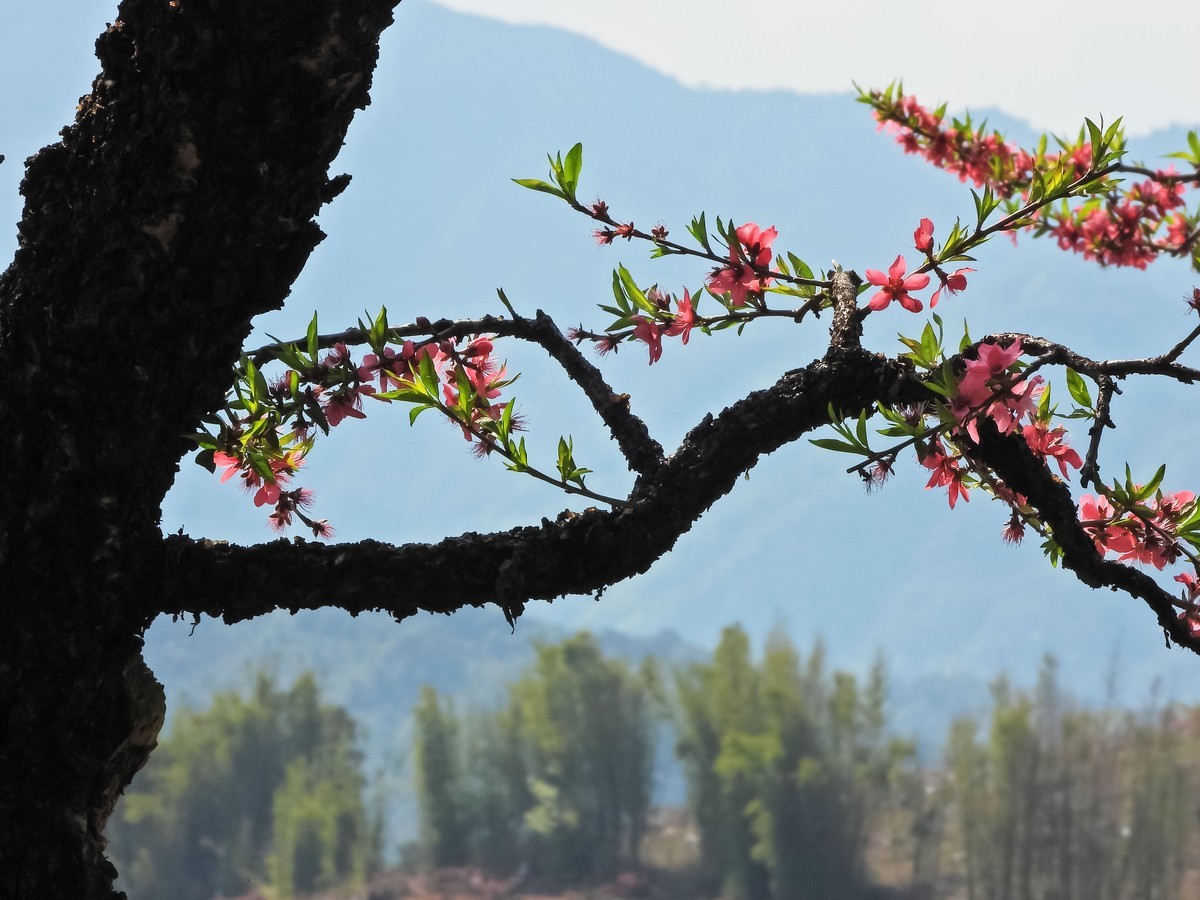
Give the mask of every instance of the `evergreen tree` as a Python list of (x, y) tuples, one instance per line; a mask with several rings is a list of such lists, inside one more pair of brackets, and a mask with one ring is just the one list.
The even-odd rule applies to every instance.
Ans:
[(1073, 709), (1058, 688), (1055, 661), (1046, 659), (1033, 694), (1015, 691), (1003, 680), (996, 683), (987, 744), (980, 743), (976, 723), (960, 719), (952, 728), (946, 755), (952, 781), (969, 900), (1163, 900), (1180, 897), (1185, 855), (1195, 819), (1186, 749), (1197, 737), (1178, 710), (1171, 709), (1141, 716)]
[(363, 805), (361, 757), (355, 746), (355, 725), (343, 709), (322, 704), (313, 674), (302, 675), (288, 691), (278, 689), (267, 675), (259, 673), (248, 697), (232, 691), (216, 695), (207, 711), (181, 710), (153, 759), (128, 792), (112, 824), (112, 854), (122, 862), (123, 884), (131, 899), (168, 897), (192, 900), (245, 893), (252, 886), (270, 884), (283, 892), (363, 879), (379, 838), (378, 824), (369, 822)]
[(523, 731), (529, 749), (532, 779), (530, 785), (540, 803), (526, 820), (542, 849), (541, 867), (550, 874), (574, 874), (601, 880), (613, 877), (622, 865), (636, 865), (648, 815), (655, 746), (650, 686), (623, 663), (605, 659), (593, 637), (584, 632), (557, 645), (539, 645), (534, 668), (511, 688), (510, 703)]
[(882, 667), (877, 666), (865, 692), (849, 673), (826, 674), (823, 649), (818, 643), (804, 664), (789, 641), (779, 632), (769, 638), (761, 666), (754, 666), (745, 632), (727, 628), (710, 664), (692, 666), (678, 678), (681, 718), (680, 755), (688, 774), (692, 804), (700, 830), (703, 862), (714, 882), (720, 882), (724, 895), (741, 900), (853, 897), (864, 891), (868, 882), (865, 857), (871, 814), (885, 803), (892, 771), (911, 751), (906, 745), (885, 743), (883, 713), (885, 691)]
[(436, 866), (471, 862), (494, 874), (511, 874), (523, 863), (540, 876), (566, 882), (608, 880), (624, 866), (635, 866), (647, 823), (655, 753), (654, 693), (657, 676), (652, 665), (635, 673), (623, 663), (605, 658), (593, 638), (584, 632), (559, 644), (538, 646), (536, 661), (527, 673), (510, 687), (507, 707), (495, 712), (474, 714), (461, 720), (427, 688), (417, 711), (417, 750), (422, 842), (426, 862)]
[(436, 867), (459, 865), (466, 861), (468, 842), (461, 777), (461, 749), (458, 722), (450, 705), (443, 703), (433, 688), (427, 685), (422, 688), (420, 701), (415, 711), (415, 760), (423, 855), (429, 864)]

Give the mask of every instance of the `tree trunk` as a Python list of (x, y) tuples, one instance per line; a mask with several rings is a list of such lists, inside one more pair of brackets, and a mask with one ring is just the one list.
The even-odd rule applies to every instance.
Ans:
[(355, 109), (365, 107), (380, 34), (398, 0), (127, 0), (96, 48), (103, 69), (60, 142), (32, 157), (21, 189), (26, 201), (16, 258), (0, 279), (0, 418), (8, 431), (0, 445), (0, 898), (112, 898), (115, 871), (104, 857), (103, 828), (120, 794), (154, 746), (165, 710), (163, 690), (142, 661), (142, 633), (172, 594), (158, 511), (200, 415), (219, 406), (253, 315), (280, 306), (309, 254), (323, 236), (312, 217), (345, 183), (326, 176)]

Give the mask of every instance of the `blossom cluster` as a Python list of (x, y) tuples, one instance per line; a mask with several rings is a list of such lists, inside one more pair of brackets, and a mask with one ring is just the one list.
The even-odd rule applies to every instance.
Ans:
[[(1036, 162), (1035, 158), (1021, 148), (1005, 141), (999, 131), (988, 132), (984, 126), (975, 127), (970, 119), (946, 121), (944, 106), (932, 111), (920, 104), (915, 97), (890, 89), (872, 92), (859, 98), (871, 104), (873, 117), (879, 122), (879, 128), (893, 133), (905, 152), (919, 155), (934, 165), (958, 175), (962, 182), (970, 181), (977, 187), (989, 186), (1002, 196), (1007, 196), (1019, 186), (1028, 185), (1032, 179)], [(1084, 157), (1081, 152), (1077, 158), (1082, 161)]]
[(1060, 248), (1078, 253), (1103, 265), (1128, 266), (1143, 269), (1162, 252), (1187, 253), (1196, 242), (1192, 223), (1185, 212), (1179, 211), (1184, 205), (1185, 183), (1177, 181), (1173, 166), (1156, 172), (1155, 176), (1105, 198), (1094, 198), (1074, 208), (1064, 207), (1058, 210), (1048, 210), (1041, 230), (1055, 237)]
[[(654, 287), (638, 292), (638, 306), (625, 305), (621, 308), (603, 307), (608, 311), (616, 313), (619, 317), (606, 333), (599, 334), (588, 331), (581, 326), (569, 328), (565, 335), (567, 339), (579, 344), (589, 339), (601, 356), (616, 351), (623, 340), (632, 339), (646, 343), (651, 366), (662, 358), (664, 337), (680, 337), (682, 343), (686, 345), (697, 322), (697, 315), (692, 294), (685, 288), (681, 296), (675, 297)], [(676, 309), (670, 309), (673, 301)]]
[(715, 295), (729, 294), (733, 307), (744, 307), (748, 300), (760, 295), (771, 283), (771, 279), (762, 273), (770, 267), (772, 259), (772, 246), (777, 236), (777, 229), (773, 226), (764, 230), (754, 223), (747, 223), (732, 230), (736, 239), (729, 242), (729, 263), (714, 270), (707, 278), (708, 289)]
[(499, 445), (508, 446), (510, 432), (521, 428), (520, 417), (513, 415), (512, 405), (499, 402), (500, 390), (509, 383), (505, 366), (493, 356), (494, 344), (490, 336), (473, 336), (461, 348), (457, 337), (420, 341), (404, 340), (395, 347), (387, 345), (390, 336), (383, 315), (370, 328), (371, 351), (358, 359), (345, 341), (336, 341), (321, 358), (313, 325), (307, 352), (292, 344), (282, 349), (277, 357), (289, 367), (286, 373), (268, 384), (253, 363), (245, 359), (216, 435), (203, 430), (195, 440), (211, 453), (213, 466), (223, 468), (222, 482), (237, 477), (243, 488), (252, 493), (255, 506), (271, 506), (269, 525), (280, 531), (297, 519), (320, 537), (330, 537), (334, 531), (327, 521), (307, 515), (314, 496), (309, 489), (288, 487), (314, 442), (313, 426), (326, 433), (348, 419), (364, 419), (363, 399), (414, 403), (410, 418), (429, 408), (438, 409), (458, 424), (477, 454), (484, 455)]
[[(1099, 137), (1120, 152), (1120, 128), (1112, 127), (1104, 134), (1081, 131), (1075, 142), (1062, 142), (1059, 152), (1048, 152), (1045, 141), (1032, 153), (1005, 141), (999, 132), (974, 125), (970, 118), (946, 120), (944, 107), (931, 111), (910, 95), (892, 88), (863, 94), (859, 99), (870, 105), (881, 129), (892, 131), (905, 152), (912, 153), (1010, 201), (1009, 209), (1045, 195), (1046, 184), (1057, 184), (1066, 196), (1084, 193), (1092, 195), (1075, 205), (1065, 201), (1033, 212), (1024, 225), (1038, 235), (1050, 234), (1061, 247), (1104, 265), (1144, 268), (1160, 254), (1191, 257), (1200, 269), (1197, 245), (1200, 235), (1200, 214), (1187, 212), (1185, 196), (1188, 187), (1200, 183), (1200, 152), (1173, 154), (1192, 163), (1196, 170), (1189, 174), (1178, 173), (1174, 166), (1151, 170), (1112, 162), (1099, 171), (1094, 138)], [(1141, 176), (1141, 180), (1117, 181), (1109, 176), (1126, 173)]]
[(907, 263), (902, 253), (898, 254), (886, 273), (875, 269), (865, 269), (865, 275), (868, 283), (880, 289), (868, 300), (868, 307), (872, 310), (879, 311), (887, 308), (893, 300), (910, 312), (920, 312), (923, 308), (922, 301), (912, 296), (910, 292), (921, 290), (929, 285), (931, 278), (923, 269), (929, 268), (937, 275), (940, 285), (930, 298), (930, 308), (935, 307), (943, 290), (955, 296), (967, 287), (966, 274), (976, 271), (969, 267), (961, 267), (950, 273), (944, 272), (934, 251), (933, 236), (935, 226), (930, 218), (922, 218), (914, 232), (914, 247), (926, 256), (927, 262), (919, 271), (907, 276)]
[[(978, 344), (971, 357), (952, 364), (950, 381), (931, 381), (941, 399), (900, 410), (880, 409), (895, 424), (881, 433), (894, 436), (913, 434), (920, 462), (931, 472), (925, 488), (946, 488), (950, 508), (960, 500), (969, 501), (971, 488), (982, 487), (1011, 508), (1003, 533), (1005, 541), (1019, 544), (1029, 523), (1047, 536), (1048, 553), (1055, 545), (1025, 497), (1011, 489), (973, 455), (974, 446), (980, 442), (979, 424), (987, 419), (1002, 435), (1019, 435), (1037, 458), (1056, 464), (1063, 478), (1069, 481), (1071, 469), (1081, 469), (1084, 460), (1067, 442), (1065, 428), (1049, 424), (1054, 414), (1042, 376), (1025, 374), (1020, 359), (1024, 350), (1018, 339), (1006, 344), (989, 342)], [(1098, 553), (1163, 569), (1185, 557), (1200, 567), (1200, 506), (1193, 491), (1162, 492), (1158, 487), (1165, 469), (1160, 469), (1150, 484), (1098, 485), (1102, 493), (1082, 495), (1079, 502), (1079, 523), (1094, 542)], [(867, 451), (871, 466), (862, 470), (870, 488), (890, 476), (897, 450), (874, 453), (850, 440), (833, 449)], [(1177, 603), (1194, 633), (1200, 634), (1200, 584), (1192, 573), (1182, 573), (1175, 580), (1185, 585), (1185, 596)], [(1086, 404), (1086, 392), (1077, 385), (1071, 394)], [(834, 425), (843, 436), (850, 437), (852, 430)], [(921, 342), (905, 339), (910, 347), (919, 347)]]
[(1188, 490), (1165, 495), (1161, 493), (1138, 504), (1133, 512), (1118, 510), (1106, 496), (1083, 495), (1079, 502), (1080, 519), (1085, 530), (1094, 541), (1100, 555), (1115, 553), (1120, 561), (1131, 560), (1151, 565), (1160, 570), (1176, 562), (1183, 553), (1177, 538), (1179, 528), (1195, 510), (1195, 495)]
[[(966, 476), (974, 466), (968, 447), (960, 438), (964, 436), (976, 444), (980, 439), (978, 428), (980, 420), (990, 420), (1000, 434), (1019, 433), (1033, 454), (1043, 460), (1056, 462), (1064, 479), (1069, 479), (1068, 466), (1079, 470), (1083, 462), (1077, 451), (1067, 445), (1065, 430), (1060, 426), (1050, 427), (1050, 411), (1038, 406), (1044, 390), (1041, 376), (1023, 377), (1019, 361), (1023, 351), (1020, 341), (1015, 340), (1006, 346), (995, 343), (979, 344), (975, 357), (963, 361), (964, 369), (952, 393), (939, 408), (954, 441), (954, 452), (946, 452), (937, 438), (922, 458), (923, 464), (934, 471), (926, 487), (947, 487), (952, 509), (958, 496), (968, 500)], [(1014, 542), (1019, 540), (1011, 525), (1006, 538)], [(1012, 506), (1016, 507), (1015, 497), (997, 493)]]

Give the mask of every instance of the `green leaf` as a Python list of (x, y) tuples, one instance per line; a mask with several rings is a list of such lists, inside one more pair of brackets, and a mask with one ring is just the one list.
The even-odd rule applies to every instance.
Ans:
[(465, 367), (456, 367), (456, 386), (458, 393), (456, 408), (459, 418), (466, 422), (470, 421), (471, 413), (475, 403), (476, 395), (475, 389), (466, 372)]
[(546, 182), (539, 179), (514, 179), (511, 180), (519, 185), (533, 190), (551, 194), (565, 200), (568, 200), (568, 195), (558, 188)]
[(810, 267), (793, 253), (789, 252), (788, 257), (798, 278), (813, 279), (814, 275)]
[(265, 483), (274, 483), (275, 477), (268, 460), (264, 457), (256, 453), (252, 453), (247, 456), (251, 466), (262, 478)]
[(514, 320), (518, 319), (519, 317), (506, 295), (503, 288), (497, 288), (497, 295), (501, 302)]
[(215, 473), (214, 449), (205, 449), (198, 453), (194, 459), (194, 462), (211, 473)]
[(708, 252), (712, 254), (705, 217), (705, 213), (701, 212), (698, 217), (692, 219), (688, 227), (688, 231), (699, 244)]
[(429, 397), (417, 387), (424, 387), (417, 382), (412, 388), (400, 388), (374, 394), (377, 399), (389, 401), (394, 400), (405, 402), (424, 404), (429, 403)]
[(856, 436), (860, 445), (864, 447), (868, 446), (867, 422), (868, 416), (868, 411), (864, 410), (859, 416), (856, 427)]
[(414, 405), (409, 412), (410, 426), (412, 426), (420, 415), (427, 410), (433, 408), (433, 404), (426, 402), (424, 404), (418, 405)]
[(439, 395), (439, 379), (430, 354), (423, 354), (419, 363), (419, 378), (425, 393), (431, 398), (436, 400)]
[(1073, 369), (1066, 368), (1066, 379), (1069, 393), (1076, 402), (1081, 406), (1089, 410), (1093, 408), (1093, 405), (1088, 388), (1083, 378)]
[(1152, 479), (1137, 492), (1137, 500), (1146, 499), (1155, 493), (1161, 484), (1165, 474), (1165, 464), (1159, 467)]
[(621, 283), (625, 291), (636, 306), (644, 311), (653, 314), (657, 312), (657, 307), (650, 302), (634, 280), (631, 274), (623, 265), (619, 265), (618, 273)]
[(330, 434), (330, 427), (326, 415), (319, 402), (310, 395), (306, 395), (305, 400), (305, 408), (309, 413), (313, 420), (325, 435)]
[(617, 270), (613, 270), (613, 276), (612, 287), (614, 296), (621, 315), (628, 316), (631, 311), (629, 300), (623, 288), (621, 275)]
[(860, 455), (864, 455), (861, 448), (847, 442), (826, 438), (820, 439), (810, 439), (810, 443), (815, 445), (823, 449)]
[(1042, 393), (1038, 406), (1038, 419), (1043, 422), (1049, 420), (1052, 413), (1052, 409), (1050, 404), (1051, 392), (1051, 385), (1047, 383)]
[(314, 315), (308, 327), (307, 334), (307, 352), (314, 362), (318, 351), (318, 329), (317, 314)]
[(569, 474), (573, 468), (572, 454), (572, 450), (571, 446), (566, 439), (560, 436), (557, 451), (557, 469), (563, 481), (567, 481)]
[(574, 200), (581, 170), (583, 149), (581, 143), (576, 143), (568, 152), (563, 164), (562, 181), (563, 190)]

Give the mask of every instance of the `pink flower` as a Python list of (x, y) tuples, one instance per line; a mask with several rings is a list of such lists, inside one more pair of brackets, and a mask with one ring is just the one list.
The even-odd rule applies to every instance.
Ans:
[(1182, 491), (1167, 495), (1163, 495), (1156, 505), (1160, 516), (1166, 519), (1172, 526), (1183, 517), (1195, 499), (1195, 493), (1188, 491)]
[(265, 482), (256, 493), (253, 499), (255, 506), (259, 507), (270, 504), (274, 504), (278, 501), (281, 491), (280, 485), (275, 482)]
[(1136, 539), (1128, 528), (1115, 525), (1116, 513), (1109, 501), (1103, 496), (1094, 497), (1088, 493), (1080, 498), (1079, 504), (1081, 525), (1086, 533), (1093, 539), (1098, 553), (1103, 555), (1107, 552), (1126, 553), (1132, 551), (1136, 544)]
[(922, 308), (921, 301), (909, 295), (909, 291), (922, 289), (928, 285), (930, 279), (927, 274), (915, 274), (905, 278), (906, 264), (902, 255), (898, 255), (886, 275), (877, 270), (867, 269), (865, 274), (869, 283), (881, 288), (871, 299), (868, 305), (873, 310), (884, 310), (893, 300), (897, 300), (906, 309), (912, 312), (919, 312)]
[(879, 489), (894, 473), (895, 457), (885, 457), (876, 461), (863, 475), (867, 492), (871, 493)]
[[(777, 229), (773, 226), (765, 230), (761, 229), (754, 223), (747, 223), (735, 230), (738, 240), (745, 249), (746, 257), (750, 262), (759, 267), (764, 268), (769, 266), (772, 258), (771, 247), (777, 236)], [(731, 255), (731, 259), (736, 258)]]
[(413, 342), (409, 340), (404, 342), (399, 356), (391, 347), (383, 348), (382, 358), (372, 353), (366, 355), (357, 370), (359, 381), (369, 382), (378, 374), (380, 391), (389, 389), (389, 380), (398, 384), (401, 379), (411, 379), (409, 361), (413, 354)]
[(1041, 459), (1052, 458), (1056, 459), (1064, 479), (1069, 479), (1067, 468), (1068, 464), (1077, 469), (1082, 466), (1082, 460), (1076, 451), (1063, 443), (1066, 433), (1061, 426), (1049, 431), (1044, 423), (1034, 423), (1023, 427), (1023, 436), (1031, 451)]
[(345, 343), (339, 342), (334, 345), (331, 351), (326, 357), (323, 363), (326, 367), (331, 367), (340, 365), (350, 359), (350, 353)]
[(934, 230), (934, 226), (931, 220), (927, 218), (921, 218), (918, 229), (914, 233), (914, 243), (917, 250), (923, 253), (929, 253), (932, 247), (932, 235)]
[(742, 249), (741, 253), (732, 243), (729, 250), (730, 265), (715, 270), (709, 275), (708, 282), (710, 289), (716, 294), (730, 293), (734, 307), (745, 306), (747, 293), (759, 293), (770, 284), (771, 279), (759, 276), (755, 269), (769, 267), (772, 258), (771, 247), (777, 235), (777, 229), (773, 226), (765, 230), (761, 229), (754, 223), (747, 223), (735, 229), (735, 235)]
[(760, 279), (751, 267), (738, 261), (728, 266), (713, 271), (708, 278), (708, 285), (715, 295), (731, 293), (733, 307), (741, 307), (745, 305), (748, 293), (759, 293), (763, 288), (764, 280)]
[(682, 335), (682, 343), (687, 345), (695, 320), (695, 312), (689, 292), (685, 289), (683, 297), (677, 301), (677, 310), (674, 319), (664, 333), (670, 336)]
[(980, 345), (977, 352), (977, 361), (967, 361), (968, 371), (971, 370), (973, 362), (978, 366), (985, 368), (989, 375), (996, 376), (1006, 371), (1022, 354), (1022, 347), (1019, 340), (1015, 340), (1005, 348), (995, 343), (985, 343)]
[(650, 364), (652, 365), (662, 357), (662, 337), (664, 330), (662, 326), (641, 316), (637, 316), (634, 320), (636, 324), (633, 333), (634, 338), (646, 342), (649, 350)]
[(1189, 231), (1187, 217), (1181, 213), (1173, 216), (1168, 224), (1167, 237), (1167, 243), (1169, 247), (1181, 247), (1186, 244)]
[(922, 460), (922, 465), (934, 471), (926, 485), (927, 489), (937, 486), (945, 486), (949, 488), (948, 498), (950, 509), (954, 508), (959, 497), (969, 502), (968, 489), (963, 482), (964, 472), (960, 467), (956, 458), (945, 455), (940, 441), (935, 441), (930, 451)]
[(217, 450), (214, 454), (214, 462), (217, 467), (225, 467), (226, 471), (222, 474), (221, 481), (223, 483), (235, 475), (241, 467), (241, 463), (238, 457)]
[(1009, 521), (1002, 530), (1002, 537), (1005, 542), (1016, 545), (1021, 543), (1024, 536), (1025, 526), (1018, 513), (1013, 512)]
[[(1135, 532), (1130, 532), (1131, 549), (1124, 553), (1118, 559), (1122, 561), (1132, 559), (1140, 563), (1153, 565), (1160, 570), (1175, 562), (1181, 553), (1180, 549), (1170, 536), (1155, 529), (1139, 529)], [(1114, 549), (1110, 543), (1110, 549)]]
[(326, 418), (330, 427), (335, 427), (347, 418), (365, 418), (365, 414), (361, 410), (361, 396), (374, 394), (376, 390), (373, 386), (363, 384), (356, 389), (342, 391), (329, 397), (323, 408)]
[(1041, 376), (1036, 375), (1029, 379), (1010, 385), (1008, 389), (1008, 395), (994, 402), (990, 407), (988, 413), (1002, 434), (1010, 434), (1022, 419), (1032, 416), (1043, 391)]
[(1189, 602), (1195, 603), (1200, 596), (1200, 584), (1193, 573), (1187, 573), (1185, 572), (1175, 576), (1174, 580), (1184, 585), (1186, 589), (1185, 599)]
[(930, 308), (934, 307), (937, 303), (942, 290), (947, 290), (950, 294), (956, 295), (967, 286), (966, 273), (976, 271), (970, 267), (964, 267), (958, 269), (953, 273), (943, 278), (941, 285), (934, 293), (930, 300)]

